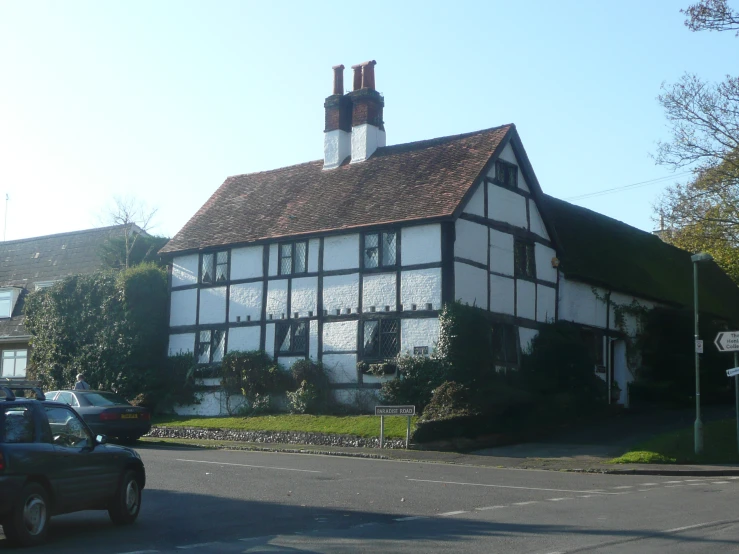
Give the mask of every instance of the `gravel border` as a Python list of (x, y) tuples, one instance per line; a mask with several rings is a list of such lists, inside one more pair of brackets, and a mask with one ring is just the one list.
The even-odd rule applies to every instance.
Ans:
[[(207, 440), (236, 441), (241, 442), (279, 444), (296, 444), (323, 446), (372, 448), (380, 449), (379, 438), (367, 438), (349, 435), (338, 435), (319, 433), (301, 432), (238, 431), (231, 430), (157, 426), (144, 436), (156, 438), (173, 438)], [(384, 449), (405, 449), (405, 439), (384, 439)]]

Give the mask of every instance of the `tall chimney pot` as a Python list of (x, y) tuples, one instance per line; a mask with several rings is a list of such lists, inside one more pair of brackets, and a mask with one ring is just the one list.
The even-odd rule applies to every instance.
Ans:
[(375, 82), (374, 67), (376, 63), (375, 59), (362, 64), (362, 88), (375, 89)]
[(353, 89), (354, 91), (358, 90), (362, 88), (362, 64), (351, 66), (354, 72), (353, 77)]
[(341, 95), (344, 93), (343, 78), (343, 72), (346, 67), (342, 64), (332, 67), (334, 72), (333, 91), (333, 95)]

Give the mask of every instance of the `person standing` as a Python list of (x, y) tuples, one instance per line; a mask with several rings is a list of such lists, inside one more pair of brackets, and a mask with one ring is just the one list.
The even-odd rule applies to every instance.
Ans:
[(90, 388), (89, 384), (85, 381), (85, 375), (81, 373), (77, 375), (77, 380), (74, 386), (74, 390), (89, 390)]

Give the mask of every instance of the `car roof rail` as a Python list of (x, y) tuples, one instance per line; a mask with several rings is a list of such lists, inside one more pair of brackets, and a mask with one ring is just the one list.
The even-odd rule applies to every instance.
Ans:
[(23, 380), (8, 378), (2, 378), (0, 381), (0, 389), (5, 395), (4, 401), (13, 401), (17, 399), (14, 391), (18, 391), (29, 390), (33, 391), (37, 400), (42, 401), (46, 399), (39, 383), (35, 381)]

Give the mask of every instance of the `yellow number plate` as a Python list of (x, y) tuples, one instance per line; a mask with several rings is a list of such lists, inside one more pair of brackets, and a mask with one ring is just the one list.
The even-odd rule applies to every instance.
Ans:
[(122, 414), (121, 417), (123, 419), (136, 419), (138, 418), (138, 414)]

